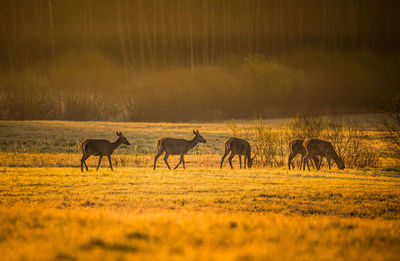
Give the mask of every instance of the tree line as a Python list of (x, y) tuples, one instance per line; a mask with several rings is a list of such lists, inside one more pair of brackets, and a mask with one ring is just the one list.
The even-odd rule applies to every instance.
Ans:
[(400, 14), (398, 1), (345, 0), (217, 0), (118, 0), (114, 1), (96, 0), (77, 1), (31, 0), (17, 1), (5, 0), (0, 2), (0, 80), (0, 119), (112, 120), (125, 121), (178, 121), (287, 116), (304, 109), (333, 111), (336, 107), (349, 112), (371, 111), (383, 103), (383, 98), (399, 87), (400, 79), (397, 72), (399, 67)]
[(0, 44), (0, 65), (2, 69), (19, 70), (36, 63), (43, 63), (43, 68), (55, 62), (69, 50), (78, 51), (85, 48), (91, 49), (96, 48), (126, 68), (140, 68), (153, 67), (168, 68), (172, 66), (193, 66), (197, 64), (212, 64), (228, 62), (232, 55), (244, 56), (250, 53), (272, 54), (307, 47), (329, 48), (346, 50), (369, 49), (382, 52), (399, 53), (400, 30), (398, 26), (400, 18), (398, 1), (350, 0), (222, 0), (215, 1), (209, 0), (118, 0), (114, 1), (92, 0), (77, 1), (31, 0), (15, 1), (5, 0), (0, 2), (0, 19), (2, 40)]

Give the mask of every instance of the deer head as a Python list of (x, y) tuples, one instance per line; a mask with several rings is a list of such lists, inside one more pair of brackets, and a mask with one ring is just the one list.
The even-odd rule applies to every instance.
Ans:
[(252, 168), (253, 162), (255, 158), (255, 156), (251, 158), (250, 156), (248, 159), (248, 163), (247, 161), (248, 168)]
[(342, 170), (346, 167), (345, 166), (343, 159), (339, 157), (336, 162), (337, 165), (340, 170)]
[(198, 130), (195, 131), (194, 129), (193, 132), (196, 136), (194, 137), (197, 138), (198, 141), (204, 143), (206, 143), (206, 140), (202, 137), (204, 136), (201, 136)]
[(120, 137), (121, 143), (125, 144), (126, 145), (130, 145), (130, 144), (126, 138), (122, 133), (123, 132), (116, 132), (116, 135)]

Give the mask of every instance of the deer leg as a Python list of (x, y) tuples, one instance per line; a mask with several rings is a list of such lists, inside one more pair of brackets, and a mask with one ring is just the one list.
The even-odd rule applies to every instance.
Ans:
[(303, 160), (303, 170), (304, 172), (305, 168), (306, 163), (309, 171), (310, 169), (308, 163), (308, 162), (310, 155), (308, 154), (307, 153)]
[(185, 164), (184, 155), (182, 155), (182, 161), (183, 167), (185, 170)]
[(231, 167), (233, 170), (232, 161), (232, 160), (235, 155), (233, 152), (232, 152), (228, 159)]
[(109, 164), (112, 171), (113, 171), (113, 169), (111, 159), (111, 155), (107, 156), (108, 158)]
[(247, 158), (248, 158), (246, 154), (244, 157), (244, 168), (246, 168)]
[(322, 165), (323, 156), (320, 156), (319, 160), (320, 158), (319, 165), (319, 169), (321, 169)]
[[(311, 161), (310, 159), (310, 161), (312, 168), (316, 168), (316, 166), (314, 166), (313, 160), (314, 160), (314, 156)], [(314, 162), (315, 162), (316, 161), (314, 161)]]
[(100, 154), (98, 164), (96, 170), (97, 172), (99, 167), (100, 166), (101, 162), (103, 156), (101, 155)]
[(85, 162), (85, 160), (90, 156), (83, 155), (81, 159), (81, 170), (83, 173), (83, 164), (88, 172), (88, 168)]
[(294, 159), (293, 153), (290, 153), (288, 157), (288, 168), (290, 171), (291, 167), (291, 163), (293, 167), (294, 169), (294, 166), (292, 162), (293, 157)]
[(240, 169), (242, 168), (242, 158), (240, 154), (237, 156), (239, 157)]
[(171, 169), (167, 161), (169, 155), (167, 152), (164, 157), (164, 160), (169, 170), (170, 169)]
[(165, 151), (161, 150), (159, 150), (156, 156), (155, 155), (154, 164), (154, 171), (156, 168), (156, 162), (161, 154)]
[(309, 163), (314, 156), (315, 155), (307, 154), (306, 155), (304, 159), (304, 163), (306, 163), (303, 165), (307, 164), (308, 171), (310, 171)]
[(320, 170), (322, 163), (322, 161), (323, 157), (321, 156), (317, 156), (319, 157), (314, 157), (313, 159), (316, 166), (316, 169), (319, 170)]
[(220, 168), (222, 168), (223, 162), (226, 157), (229, 153), (230, 151), (229, 150), (225, 150), (225, 152), (223, 156), (222, 157), (221, 161)]
[(312, 155), (308, 153), (307, 153), (303, 159), (303, 170), (305, 170), (305, 166), (306, 164), (309, 172), (310, 170), (309, 163), (310, 159), (315, 155)]
[(81, 161), (81, 172), (83, 172), (83, 167), (84, 163), (83, 165), (84, 160), (84, 156), (82, 156)]
[(174, 169), (178, 168), (178, 167), (181, 163), (183, 160), (183, 154), (180, 155), (180, 160)]
[(84, 160), (84, 165), (87, 171), (88, 171), (88, 168), (86, 162)]
[(332, 159), (328, 158), (327, 159), (329, 170), (331, 170), (331, 160)]
[(304, 163), (304, 161), (305, 155), (301, 155), (300, 164), (300, 170), (301, 170)]

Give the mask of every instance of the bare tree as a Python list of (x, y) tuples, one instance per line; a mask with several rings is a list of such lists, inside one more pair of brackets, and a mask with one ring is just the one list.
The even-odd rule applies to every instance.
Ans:
[(380, 117), (376, 117), (374, 124), (383, 134), (383, 138), (389, 150), (394, 153), (396, 157), (400, 157), (400, 92), (396, 93), (386, 107), (383, 115), (380, 115)]

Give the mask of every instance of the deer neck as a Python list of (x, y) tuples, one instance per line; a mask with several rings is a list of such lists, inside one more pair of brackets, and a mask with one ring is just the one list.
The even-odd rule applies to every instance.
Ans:
[(247, 156), (247, 161), (250, 161), (251, 160), (251, 156), (250, 152)]
[(122, 143), (121, 138), (119, 138), (114, 142), (112, 143), (113, 147), (114, 150), (119, 147)]
[(335, 151), (333, 154), (332, 152), (332, 157), (336, 164), (337, 166), (339, 162), (339, 157), (337, 153)]
[(189, 149), (191, 149), (198, 144), (198, 140), (195, 136), (193, 139), (189, 141)]

